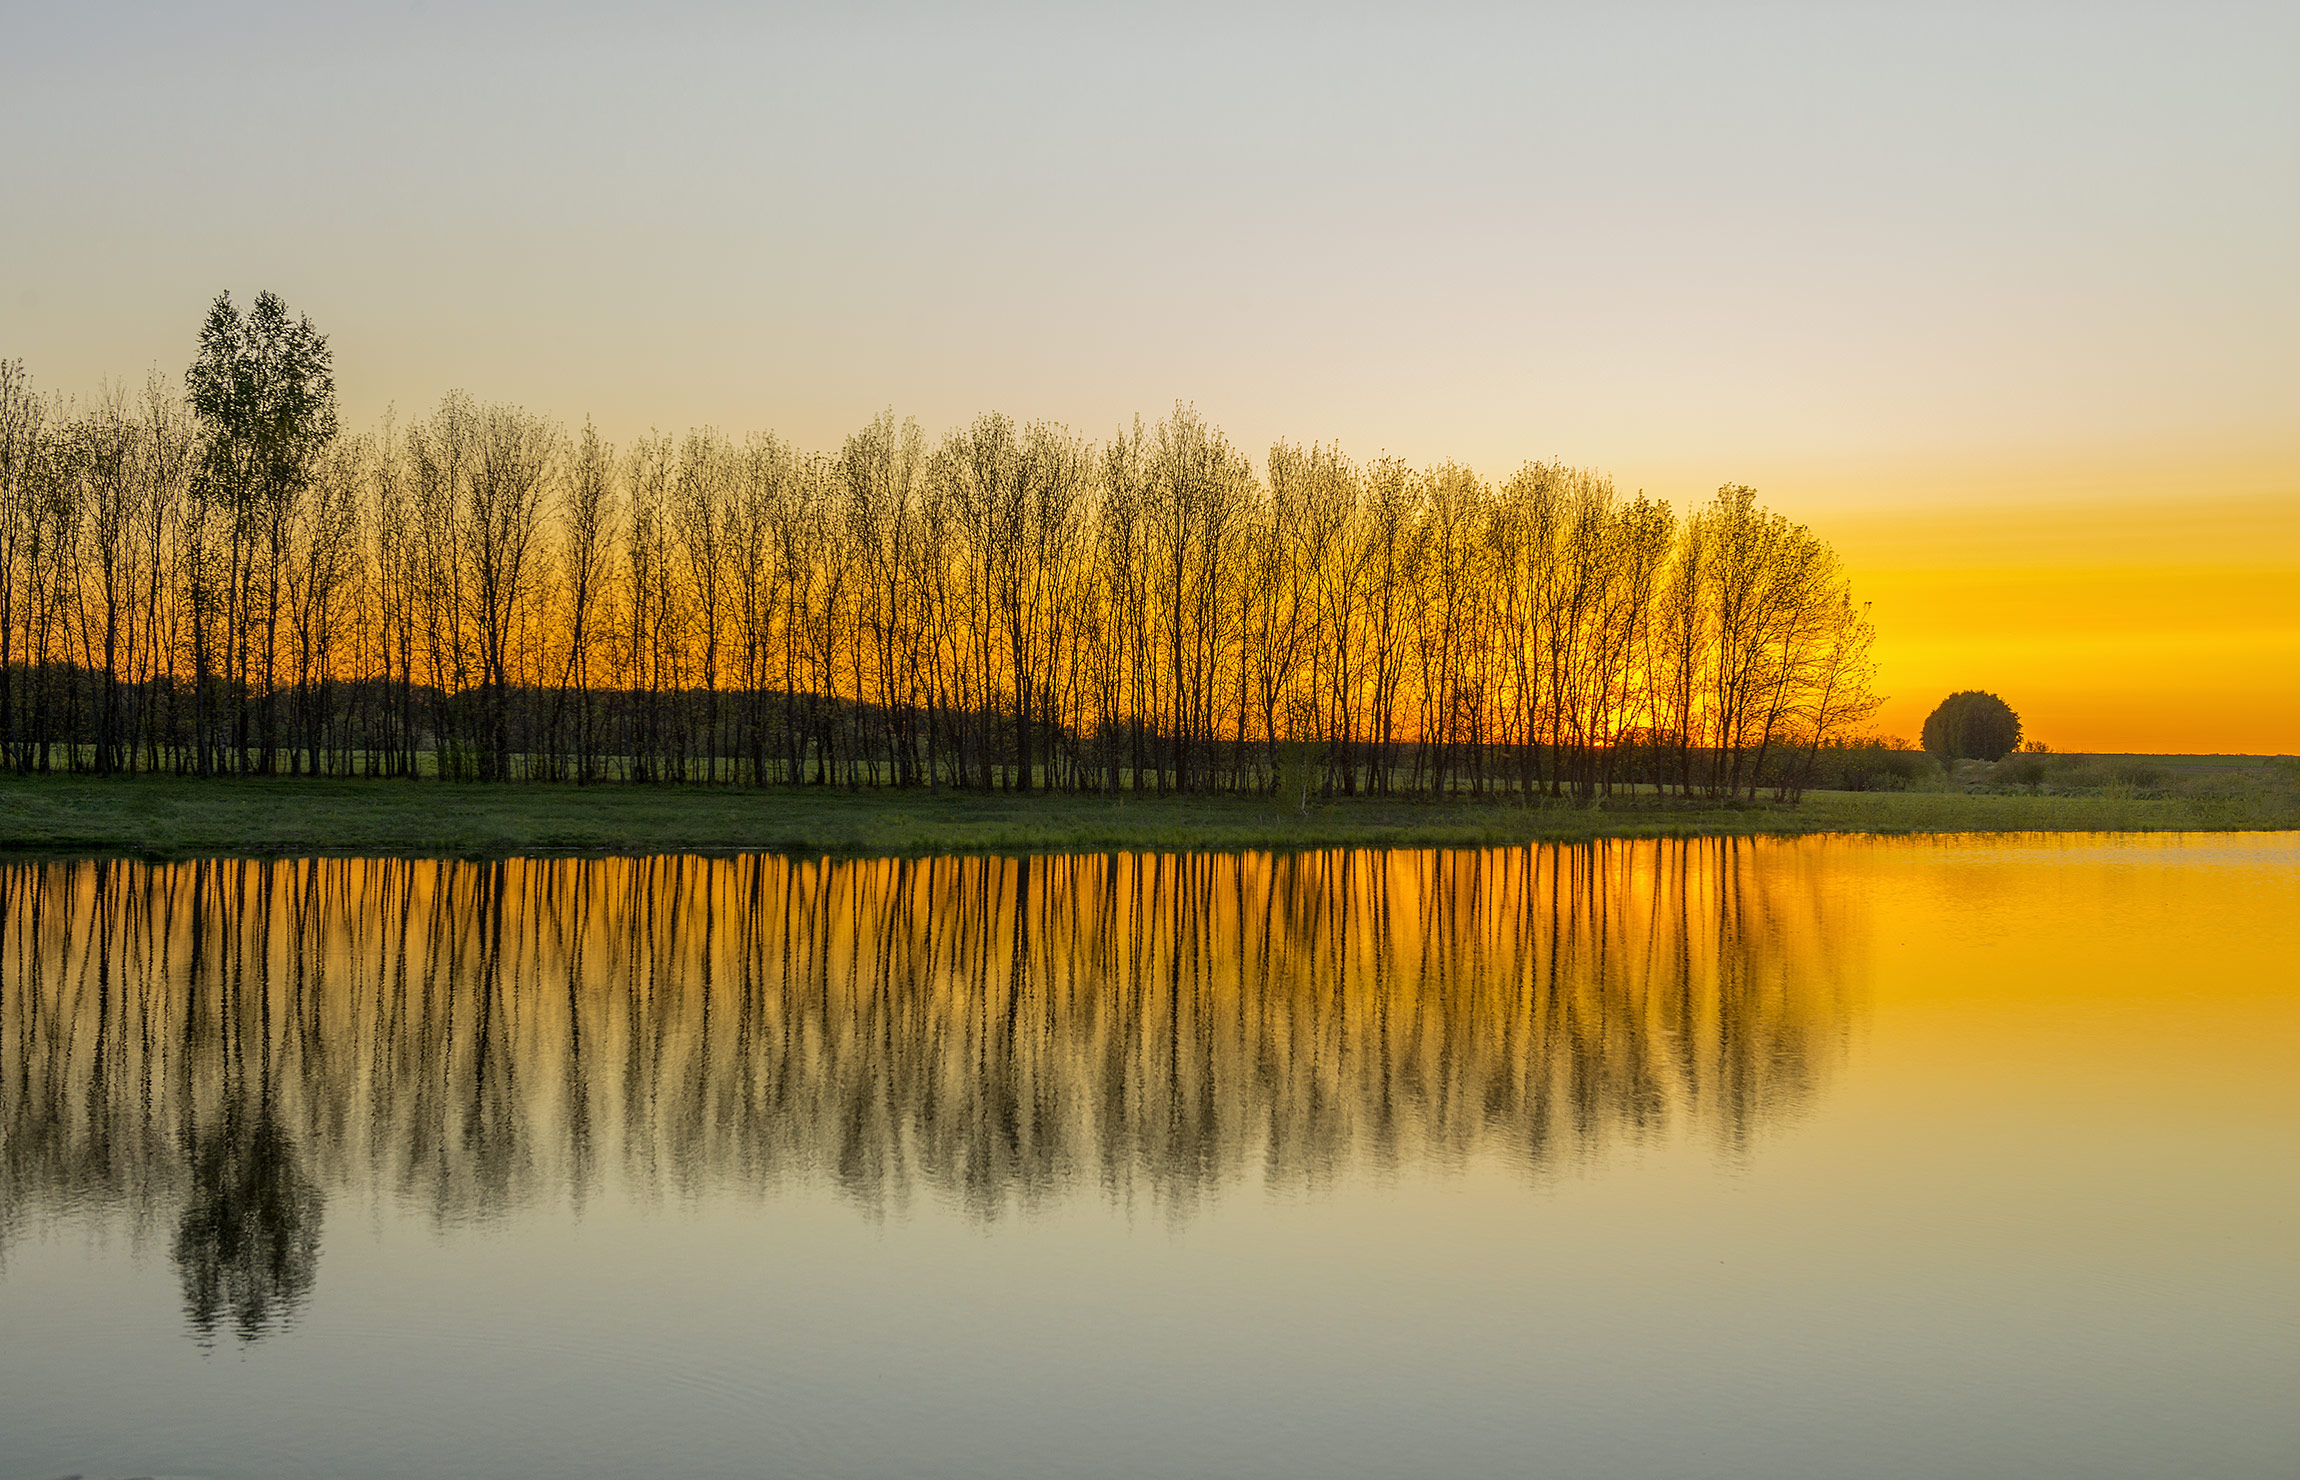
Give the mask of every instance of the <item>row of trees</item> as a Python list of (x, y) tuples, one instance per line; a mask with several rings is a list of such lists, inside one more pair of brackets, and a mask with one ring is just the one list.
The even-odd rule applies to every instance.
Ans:
[(19, 364), (0, 365), (0, 762), (13, 769), (1079, 790), (1268, 790), (1282, 774), (1327, 792), (1604, 792), (1635, 782), (1715, 795), (1801, 785), (1817, 749), (1871, 713), (1870, 628), (1828, 546), (1736, 485), (1689, 514), (1558, 463), (1530, 463), (1498, 485), (1456, 464), (1355, 463), (1330, 446), (1275, 445), (1258, 467), (1188, 406), (1094, 445), (1059, 427), (988, 414), (936, 441), (884, 414), (827, 455), (805, 454), (773, 434), (648, 436), (623, 449), (519, 408), (452, 394), (420, 421), (340, 434), (325, 339), (268, 294), (246, 315), (219, 298), (182, 394), (161, 380), (76, 407), (35, 394)]

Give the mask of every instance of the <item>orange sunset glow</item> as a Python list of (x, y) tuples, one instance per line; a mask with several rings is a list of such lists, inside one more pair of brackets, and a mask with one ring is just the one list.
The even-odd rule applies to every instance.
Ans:
[(2282, 754), (2300, 745), (2300, 501), (2279, 496), (2198, 498), (2183, 502), (2104, 499), (2096, 503), (1847, 513), (1827, 522), (1879, 624), (1879, 668), (1891, 697), (1878, 716), (1881, 728), (1912, 735), (1938, 695), (1969, 684), (2020, 696), (2029, 733), (2064, 750)]

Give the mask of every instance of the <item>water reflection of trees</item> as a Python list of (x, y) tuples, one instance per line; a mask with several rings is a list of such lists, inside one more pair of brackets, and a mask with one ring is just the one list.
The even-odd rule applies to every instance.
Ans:
[(146, 1232), (170, 1226), (194, 1325), (252, 1334), (292, 1313), (311, 1283), (324, 1188), (384, 1191), (454, 1223), (547, 1197), (583, 1200), (604, 1180), (672, 1196), (827, 1179), (872, 1208), (936, 1194), (988, 1217), (1090, 1187), (1181, 1213), (1249, 1171), (1275, 1183), (1312, 1184), (1353, 1166), (1507, 1157), (1534, 1173), (1681, 1125), (1735, 1149), (1812, 1093), (1840, 1041), (1844, 1009), (1828, 950), (1843, 935), (1809, 853), (1784, 845), (1702, 840), (1467, 852), (814, 861), (766, 857), (463, 863), (339, 860), (14, 865), (0, 870), (0, 1246), (25, 1219), (78, 1210)]

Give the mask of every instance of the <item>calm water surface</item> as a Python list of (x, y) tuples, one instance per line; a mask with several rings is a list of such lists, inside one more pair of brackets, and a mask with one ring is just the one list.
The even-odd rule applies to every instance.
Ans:
[(1477, 852), (815, 862), (771, 858), (508, 862), (85, 863), (0, 867), (0, 1475), (1578, 1476), (2290, 1476), (2300, 1462), (2300, 840), (2300, 836), (1621, 843)]

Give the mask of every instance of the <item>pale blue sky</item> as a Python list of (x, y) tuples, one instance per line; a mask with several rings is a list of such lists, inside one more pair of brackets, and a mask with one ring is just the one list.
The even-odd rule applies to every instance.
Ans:
[(1995, 487), (2069, 491), (2181, 469), (2206, 493), (2293, 489), (2300, 439), (2300, 6), (1119, 8), (250, 6), (16, 5), (0, 31), (0, 351), (66, 391), (182, 365), (210, 295), (275, 288), (333, 337), (349, 419), (426, 406), (452, 385), (606, 428), (770, 425), (820, 447), (888, 404), (936, 429), (992, 406), (1094, 434), (1188, 397), (1255, 451), (1279, 434), (1505, 471), (1522, 457), (1559, 455), (1680, 497), (1730, 477), (1813, 501), (1978, 496)]

